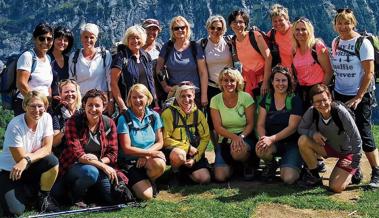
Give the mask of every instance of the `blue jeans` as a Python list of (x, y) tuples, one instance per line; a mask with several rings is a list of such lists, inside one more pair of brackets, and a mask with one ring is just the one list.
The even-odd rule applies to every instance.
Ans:
[(101, 203), (110, 204), (112, 203), (111, 188), (111, 184), (108, 177), (105, 173), (94, 166), (80, 163), (76, 163), (69, 169), (64, 177), (65, 186), (70, 188), (74, 202), (82, 200), (86, 196), (88, 189), (95, 189), (93, 193), (97, 193), (94, 195), (97, 196)]

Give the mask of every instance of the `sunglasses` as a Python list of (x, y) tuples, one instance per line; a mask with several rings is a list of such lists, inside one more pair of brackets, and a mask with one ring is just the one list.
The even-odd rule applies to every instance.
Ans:
[(342, 13), (343, 12), (348, 13), (352, 13), (352, 10), (348, 8), (343, 8), (335, 10), (338, 12), (336, 13)]
[(177, 26), (172, 28), (174, 29), (172, 30), (177, 31), (182, 30), (182, 31), (186, 29), (186, 26)]
[(218, 31), (222, 31), (222, 27), (216, 27), (212, 26), (211, 25), (210, 30), (214, 30), (213, 31), (215, 30)]
[(41, 42), (46, 42), (44, 41), (51, 42), (53, 41), (53, 38), (52, 37), (38, 36), (38, 40)]
[(183, 81), (178, 84), (179, 87), (187, 85), (188, 86), (194, 86), (194, 84), (190, 81)]
[(289, 72), (290, 72), (288, 68), (280, 65), (276, 65), (273, 69), (272, 67), (272, 72), (275, 73), (279, 72), (282, 73), (289, 74)]
[(299, 17), (295, 18), (296, 23), (297, 21), (301, 21), (309, 23), (311, 23), (309, 19), (303, 16), (301, 17)]

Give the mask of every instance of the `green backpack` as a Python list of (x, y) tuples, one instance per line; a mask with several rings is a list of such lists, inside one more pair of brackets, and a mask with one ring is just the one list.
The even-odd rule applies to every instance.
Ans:
[[(286, 96), (285, 103), (285, 107), (287, 111), (291, 111), (292, 109), (292, 100), (295, 95), (296, 94), (291, 93)], [(272, 98), (270, 93), (269, 92), (266, 96), (265, 101), (265, 106), (266, 112), (267, 114), (270, 109), (271, 104), (272, 100), (271, 100)]]

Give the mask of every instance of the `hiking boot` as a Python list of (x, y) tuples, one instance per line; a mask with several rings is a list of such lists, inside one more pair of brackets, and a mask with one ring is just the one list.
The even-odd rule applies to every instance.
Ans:
[(370, 188), (379, 188), (379, 167), (373, 167), (372, 169), (372, 173), (370, 183), (368, 184)]
[(75, 202), (74, 205), (82, 209), (89, 207), (86, 203), (82, 201), (77, 201), (79, 202)]
[(152, 187), (153, 193), (153, 197), (155, 198), (159, 192), (159, 190), (155, 182), (156, 181), (150, 181)]
[(263, 170), (261, 175), (264, 181), (268, 182), (272, 182), (274, 179), (276, 175), (276, 171), (278, 167), (278, 164), (276, 160), (274, 159), (270, 160), (272, 161), (265, 161), (265, 165), (266, 165), (264, 169)]
[(38, 194), (38, 208), (41, 213), (50, 212), (56, 212), (60, 211), (59, 207), (57, 205), (56, 201), (52, 198), (48, 192), (41, 192), (41, 190)]
[(323, 160), (322, 159), (318, 159), (317, 167), (318, 171), (318, 172), (323, 173), (325, 173), (327, 171), (326, 166)]
[(358, 167), (354, 175), (352, 176), (351, 181), (352, 184), (356, 185), (360, 184), (363, 178), (363, 175), (360, 167)]
[(252, 181), (254, 179), (256, 175), (255, 168), (251, 166), (248, 164), (249, 165), (245, 165), (243, 169), (243, 177), (245, 181)]
[(313, 188), (318, 186), (322, 186), (322, 179), (320, 176), (319, 178), (313, 175), (307, 170), (304, 174), (302, 178), (297, 182), (297, 185), (304, 188)]

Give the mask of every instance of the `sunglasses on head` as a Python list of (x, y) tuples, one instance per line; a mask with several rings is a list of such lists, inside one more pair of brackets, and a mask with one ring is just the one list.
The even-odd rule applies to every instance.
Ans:
[(40, 42), (46, 42), (44, 41), (51, 42), (53, 41), (53, 38), (51, 37), (41, 36), (39, 36), (37, 37)]
[(210, 30), (213, 30), (222, 31), (222, 27), (216, 27), (212, 26), (211, 25)]
[(190, 81), (183, 81), (179, 83), (178, 85), (179, 87), (182, 86), (186, 86), (184, 85), (190, 86), (194, 86), (194, 84)]
[(309, 19), (303, 16), (295, 18), (295, 21), (301, 21), (309, 23), (311, 23)]
[(348, 8), (341, 8), (336, 10), (337, 12), (338, 13), (342, 13), (343, 12), (348, 13), (352, 13), (352, 10)]
[(172, 30), (176, 31), (181, 30), (185, 30), (186, 28), (186, 26), (177, 26), (172, 28), (174, 29)]
[(272, 72), (275, 73), (277, 72), (289, 74), (289, 72), (290, 72), (288, 68), (280, 65), (276, 65), (273, 69), (272, 67)]

